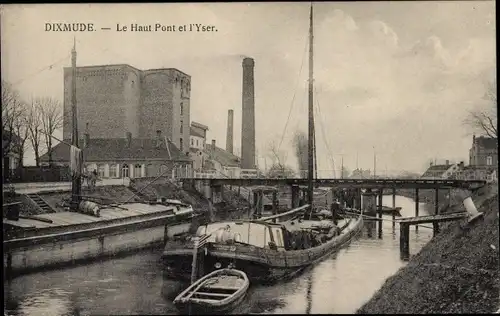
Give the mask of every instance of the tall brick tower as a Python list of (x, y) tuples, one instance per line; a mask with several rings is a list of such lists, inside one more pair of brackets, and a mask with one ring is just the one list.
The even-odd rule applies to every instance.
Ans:
[(226, 151), (231, 152), (229, 153), (233, 154), (233, 130), (234, 132), (233, 123), (233, 117), (234, 113), (232, 109), (231, 108), (228, 112), (227, 132), (226, 139)]
[(254, 60), (251, 58), (245, 58), (242, 63), (243, 71), (242, 102), (242, 113), (241, 156), (241, 169), (255, 169), (255, 113), (254, 90)]

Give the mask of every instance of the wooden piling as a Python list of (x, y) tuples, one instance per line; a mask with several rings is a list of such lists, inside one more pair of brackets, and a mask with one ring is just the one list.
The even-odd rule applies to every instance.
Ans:
[(199, 237), (193, 237), (194, 244), (193, 251), (192, 267), (191, 276), (191, 283), (192, 285), (195, 281), (196, 282), (198, 274), (198, 251), (199, 241)]
[[(415, 190), (415, 217), (418, 217), (419, 215), (419, 190), (417, 187)], [(415, 225), (415, 231), (418, 232), (418, 225)]]
[(292, 209), (297, 208), (299, 207), (300, 193), (300, 189), (298, 185), (292, 185), (291, 188), (291, 200), (292, 206), (291, 204)]
[[(439, 189), (436, 188), (435, 191), (435, 210), (434, 215), (439, 215)], [(435, 222), (433, 224), (433, 236), (436, 236), (439, 232), (439, 223)]]
[[(392, 189), (392, 205), (393, 209), (395, 209), (396, 205), (396, 189), (394, 186)], [(393, 210), (392, 215), (392, 227), (395, 228), (395, 219), (396, 215), (394, 210)]]
[(404, 223), (400, 223), (400, 258), (403, 260), (408, 260), (409, 258), (409, 225)]
[[(278, 202), (277, 193), (278, 192), (274, 191), (272, 193), (272, 213), (273, 215), (277, 215), (278, 213)], [(272, 220), (274, 221), (272, 222), (276, 223), (278, 219), (276, 218)]]
[(382, 238), (382, 227), (383, 223), (382, 218), (382, 203), (383, 195), (383, 191), (382, 187), (379, 191), (378, 208), (377, 206), (378, 218), (380, 219), (379, 222), (378, 230), (379, 238)]
[(168, 224), (165, 224), (164, 229), (164, 247), (165, 247), (168, 240)]

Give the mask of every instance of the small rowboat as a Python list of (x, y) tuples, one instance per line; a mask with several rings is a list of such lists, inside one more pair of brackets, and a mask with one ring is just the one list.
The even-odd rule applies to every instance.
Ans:
[(204, 313), (211, 312), (222, 312), (234, 309), (244, 298), (249, 287), (249, 281), (247, 275), (243, 272), (239, 270), (227, 268), (228, 269), (220, 269), (212, 272), (198, 280), (177, 296), (173, 302), (176, 307), (182, 311), (187, 311), (191, 306), (191, 312), (199, 311)]

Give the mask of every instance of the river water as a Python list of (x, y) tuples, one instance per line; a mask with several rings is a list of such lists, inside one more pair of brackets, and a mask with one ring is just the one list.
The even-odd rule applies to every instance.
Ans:
[[(112, 259), (74, 267), (20, 276), (4, 284), (4, 304), (7, 315), (74, 315), (179, 314), (171, 302), (186, 285), (175, 281), (164, 279), (160, 263), (161, 249), (140, 252), (130, 256)], [(270, 286), (251, 286), (245, 301), (233, 313), (305, 313), (353, 313), (377, 291), (388, 277), (394, 274), (405, 264), (399, 257), (399, 224), (393, 227), (391, 222), (385, 221), (383, 225), (383, 236), (379, 239), (376, 223), (366, 221), (362, 234), (348, 246), (342, 249), (338, 253), (310, 268), (299, 276), (287, 282)], [(432, 229), (420, 227), (417, 233), (413, 226), (410, 232), (410, 254), (416, 254), (432, 237)], [(414, 202), (408, 198), (396, 196), (396, 205), (403, 208), (401, 212), (403, 217), (414, 216)], [(383, 205), (392, 206), (392, 196), (384, 196)], [(420, 211), (425, 214), (423, 204)]]

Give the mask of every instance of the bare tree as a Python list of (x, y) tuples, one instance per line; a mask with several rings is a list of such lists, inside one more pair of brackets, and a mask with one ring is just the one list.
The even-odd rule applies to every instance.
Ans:
[(33, 100), (27, 107), (28, 109), (27, 114), (27, 126), (29, 134), (28, 138), (29, 138), (31, 146), (34, 150), (36, 166), (40, 166), (40, 154), (43, 148), (42, 147), (43, 144), (42, 139), (42, 134), (40, 131), (42, 127), (42, 121), (39, 108)]
[(22, 114), (22, 102), (19, 93), (8, 83), (3, 80), (1, 83), (2, 93), (2, 157), (4, 158), (8, 156), (12, 151), (16, 149), (13, 145), (17, 140), (17, 136), (15, 133), (15, 125), (19, 120), (19, 119)]
[(464, 123), (473, 128), (474, 131), (478, 132), (484, 136), (495, 138), (499, 137), (498, 136), (497, 131), (497, 93), (496, 78), (494, 81), (490, 81), (486, 86), (486, 90), (485, 94), (483, 98), (488, 102), (486, 107), (481, 109), (476, 109), (469, 112), (467, 117)]
[(306, 133), (302, 131), (297, 131), (293, 138), (293, 144), (298, 162), (298, 166), (300, 173), (301, 177), (306, 177), (308, 168), (308, 138)]
[(267, 176), (272, 178), (283, 177), (288, 178), (293, 177), (295, 173), (291, 167), (286, 165), (286, 160), (287, 156), (285, 151), (280, 151), (277, 144), (275, 141), (271, 141), (268, 145), (269, 155), (271, 159), (272, 164), (267, 173)]
[(18, 159), (18, 165), (17, 163), (18, 168), (23, 168), (23, 160), (25, 152), (27, 146), (27, 142), (29, 135), (29, 127), (28, 129), (29, 121), (30, 110), (27, 106), (26, 103), (22, 102), (20, 110), (19, 115), (14, 122), (14, 132), (17, 136), (18, 140), (15, 144), (16, 151), (19, 155)]
[(62, 128), (63, 124), (63, 117), (62, 104), (58, 100), (48, 97), (41, 98), (37, 98), (35, 102), (40, 112), (42, 130), (43, 134), (44, 143), (47, 150), (48, 160), (50, 166), (52, 164), (53, 136), (54, 132), (58, 129)]

